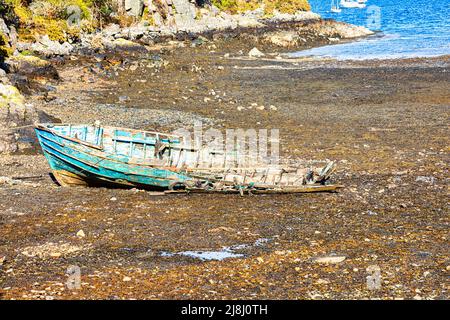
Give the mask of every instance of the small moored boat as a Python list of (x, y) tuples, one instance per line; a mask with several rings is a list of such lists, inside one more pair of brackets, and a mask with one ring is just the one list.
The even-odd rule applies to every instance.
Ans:
[(331, 12), (335, 13), (339, 13), (343, 10), (341, 9), (340, 9), (339, 5), (339, 1), (337, 0), (332, 0), (331, 7)]
[(335, 168), (333, 161), (320, 168), (300, 167), (283, 167), (276, 165), (261, 165), (250, 168), (232, 167), (228, 165), (230, 158), (239, 158), (239, 153), (229, 154), (210, 150), (208, 146), (196, 149), (185, 145), (183, 137), (162, 133), (95, 125), (39, 124), (35, 129), (40, 144), (56, 181), (63, 186), (103, 186), (171, 190), (168, 192), (204, 192), (257, 193), (293, 193), (327, 191), (334, 191), (341, 186), (329, 184), (329, 179)]
[(344, 8), (365, 8), (366, 6), (364, 2), (359, 2), (355, 0), (341, 0), (340, 2), (340, 6)]

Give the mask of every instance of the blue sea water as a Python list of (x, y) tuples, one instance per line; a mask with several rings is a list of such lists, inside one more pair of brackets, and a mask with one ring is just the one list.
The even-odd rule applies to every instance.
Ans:
[(294, 57), (311, 56), (329, 57), (341, 60), (352, 59), (356, 60), (405, 58), (418, 57), (431, 57), (450, 54), (450, 0), (368, 0), (364, 9), (353, 8), (343, 8), (339, 14), (331, 12), (331, 0), (309, 0), (313, 11), (321, 14), (323, 18), (329, 18), (367, 27), (374, 31), (379, 31), (377, 34), (368, 38), (348, 43), (329, 45), (293, 53)]

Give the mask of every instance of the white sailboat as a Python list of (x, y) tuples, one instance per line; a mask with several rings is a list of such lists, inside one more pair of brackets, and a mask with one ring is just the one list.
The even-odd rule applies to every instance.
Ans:
[(340, 9), (338, 0), (332, 0), (331, 7), (331, 12), (335, 13), (339, 13), (343, 10), (341, 9)]
[(363, 3), (360, 3), (356, 0), (341, 0), (340, 2), (340, 6), (346, 8), (364, 8), (367, 6)]

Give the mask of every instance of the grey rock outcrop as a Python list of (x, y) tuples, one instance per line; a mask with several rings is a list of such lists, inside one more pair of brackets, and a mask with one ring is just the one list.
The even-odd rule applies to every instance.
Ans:
[[(16, 28), (12, 25), (8, 26), (4, 20), (0, 16), (0, 37), (1, 35), (0, 43), (0, 47), (2, 47), (2, 49), (7, 49), (10, 53), (15, 52), (18, 39)], [(4, 50), (0, 50), (0, 63), (4, 57), (2, 55), (2, 51)]]
[(125, 10), (127, 13), (129, 15), (137, 17), (142, 15), (144, 7), (144, 1), (142, 0), (125, 0)]
[(115, 51), (124, 51), (128, 52), (132, 51), (146, 53), (147, 49), (143, 46), (139, 44), (129, 40), (123, 38), (119, 38), (112, 41), (106, 41), (104, 44), (105, 48)]
[(72, 45), (67, 42), (62, 43), (62, 44), (57, 41), (54, 41), (49, 38), (48, 35), (43, 35), (37, 42), (33, 43), (30, 47), (31, 50), (47, 56), (56, 55), (67, 55), (71, 53), (74, 48)]
[(17, 43), (17, 49), (20, 51), (25, 51), (23, 50), (32, 51), (38, 53), (45, 56), (63, 55), (67, 55), (71, 54), (74, 49), (73, 45), (67, 42), (61, 43), (57, 41), (51, 40), (48, 35), (43, 35), (35, 42), (31, 43), (25, 42), (21, 42)]

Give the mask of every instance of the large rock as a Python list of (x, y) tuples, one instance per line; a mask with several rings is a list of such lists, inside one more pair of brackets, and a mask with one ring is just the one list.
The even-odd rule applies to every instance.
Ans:
[(115, 51), (137, 52), (147, 53), (147, 49), (143, 46), (139, 44), (129, 40), (123, 38), (119, 38), (112, 41), (105, 43), (105, 47), (110, 50)]
[(291, 47), (295, 46), (299, 43), (301, 38), (300, 37), (296, 31), (280, 31), (278, 32), (270, 33), (265, 35), (262, 40), (264, 42), (273, 45), (281, 47)]
[(0, 18), (0, 67), (2, 63), (3, 65), (4, 58), (11, 54), (15, 49), (15, 44), (17, 41), (17, 34), (14, 27), (12, 25), (11, 29), (10, 29), (2, 18)]
[(14, 86), (2, 84), (0, 82), (0, 153), (12, 153), (25, 150), (32, 147), (35, 139), (32, 126), (39, 118), (37, 111), (30, 105), (25, 103), (25, 99)]
[(62, 43), (62, 44), (57, 41), (51, 40), (48, 35), (43, 35), (39, 40), (34, 43), (30, 44), (22, 43), (20, 45), (22, 50), (30, 50), (35, 52), (46, 56), (61, 55), (67, 55), (71, 54), (74, 49), (72, 45), (67, 42)]
[(107, 26), (102, 30), (102, 32), (103, 36), (108, 37), (112, 37), (112, 39), (115, 35), (120, 34), (121, 30), (120, 26), (117, 24), (111, 24)]
[(177, 14), (182, 15), (193, 20), (195, 19), (197, 14), (197, 10), (195, 4), (191, 3), (187, 0), (172, 0), (173, 6), (174, 6), (177, 13)]
[(142, 0), (125, 0), (125, 11), (126, 11), (128, 15), (138, 17), (142, 15), (144, 6), (144, 1)]
[(342, 38), (353, 38), (362, 37), (374, 34), (375, 33), (365, 27), (353, 25), (345, 23), (335, 23), (331, 26), (330, 24), (327, 31), (332, 35), (333, 35), (333, 33), (337, 34)]
[(18, 74), (25, 76), (30, 79), (37, 79), (58, 80), (59, 76), (57, 71), (53, 65), (48, 61), (35, 56), (29, 55), (23, 55), (19, 54), (11, 57), (6, 61), (9, 71)]
[(287, 22), (289, 21), (294, 22), (307, 21), (316, 20), (320, 20), (321, 18), (322, 17), (318, 14), (310, 11), (301, 11), (297, 12), (294, 14), (282, 13), (276, 10), (274, 10), (273, 15), (274, 16), (267, 20), (274, 22)]
[(174, 15), (175, 22), (177, 29), (182, 30), (191, 31), (197, 27), (198, 23), (196, 19), (197, 15), (197, 9), (195, 4), (191, 3), (187, 0), (172, 0), (172, 4), (174, 8), (176, 13)]
[(5, 35), (9, 34), (9, 29), (8, 27), (2, 18), (0, 18), (0, 33), (7, 34)]
[(350, 24), (342, 22), (322, 20), (317, 23), (309, 27), (316, 28), (317, 32), (321, 35), (325, 37), (332, 37), (348, 39), (362, 37), (374, 34), (372, 31), (364, 27)]
[(254, 48), (248, 53), (249, 57), (251, 57), (260, 58), (265, 56), (265, 54), (255, 47), (256, 48)]

